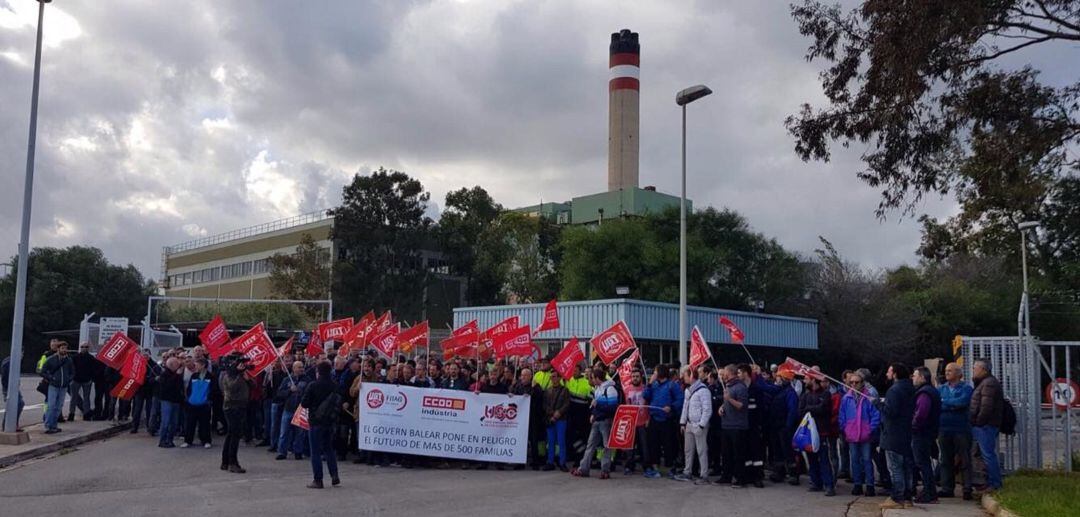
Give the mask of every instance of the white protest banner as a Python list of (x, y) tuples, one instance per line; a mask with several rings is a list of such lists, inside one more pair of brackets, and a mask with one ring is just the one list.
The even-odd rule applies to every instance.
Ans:
[(495, 394), (476, 394), (466, 391), (421, 388), (375, 383), (363, 383), (359, 399), (359, 448), (365, 450), (506, 463), (526, 463), (530, 397)]
[(103, 346), (105, 342), (109, 340), (117, 331), (127, 335), (129, 324), (128, 318), (120, 317), (102, 317), (99, 321), (99, 333), (98, 342), (96, 343), (97, 347)]

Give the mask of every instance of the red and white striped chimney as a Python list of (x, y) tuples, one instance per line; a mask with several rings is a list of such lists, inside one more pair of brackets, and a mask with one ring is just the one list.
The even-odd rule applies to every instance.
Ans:
[(639, 180), (639, 92), (640, 50), (638, 34), (627, 29), (612, 34), (609, 49), (609, 136), (608, 191), (638, 188)]

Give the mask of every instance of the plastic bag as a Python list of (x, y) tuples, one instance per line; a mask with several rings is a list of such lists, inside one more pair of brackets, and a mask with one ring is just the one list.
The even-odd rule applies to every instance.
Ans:
[(816, 422), (809, 412), (807, 412), (795, 432), (792, 439), (792, 446), (796, 451), (803, 452), (810, 452), (815, 453), (819, 451), (820, 447), (820, 438), (817, 429)]

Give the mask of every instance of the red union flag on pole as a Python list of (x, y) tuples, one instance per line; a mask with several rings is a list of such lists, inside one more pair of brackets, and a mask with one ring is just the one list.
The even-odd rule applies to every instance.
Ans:
[(397, 348), (397, 336), (400, 330), (400, 324), (389, 327), (376, 334), (371, 340), (370, 344), (376, 348), (379, 352), (388, 358), (393, 358)]
[(451, 336), (465, 336), (479, 333), (479, 329), (477, 320), (473, 320), (460, 327), (451, 331)]
[(537, 327), (536, 332), (537, 333), (549, 330), (560, 329), (560, 324), (556, 300), (552, 300), (545, 306), (542, 323)]
[(306, 430), (310, 431), (310, 425), (308, 419), (308, 409), (304, 407), (300, 406), (295, 412), (293, 417), (290, 422), (291, 424)]
[(778, 367), (778, 371), (783, 370), (790, 370), (796, 375), (813, 378), (819, 380), (825, 380), (826, 376), (821, 372), (814, 369), (790, 357), (787, 357), (785, 362)]
[(632, 374), (640, 359), (640, 351), (636, 349), (628, 357), (621, 362), (617, 370), (617, 374), (624, 393), (629, 393), (632, 381)]
[(305, 354), (310, 357), (324, 353), (324, 349), (322, 345), (322, 342), (317, 331), (313, 331), (305, 350)]
[(118, 331), (111, 337), (105, 343), (99, 351), (96, 358), (103, 363), (111, 368), (118, 370), (122, 368), (129, 353), (133, 352), (137, 353), (138, 345), (123, 333)]
[(277, 350), (267, 334), (263, 323), (259, 323), (234, 340), (230, 346), (245, 357), (248, 361), (245, 373), (249, 378), (254, 378), (278, 359)]
[(577, 337), (572, 337), (562, 350), (554, 358), (551, 363), (553, 369), (555, 369), (563, 379), (571, 379), (575, 371), (575, 366), (586, 358), (580, 347)]
[(636, 430), (638, 426), (638, 419), (641, 412), (641, 406), (630, 404), (624, 404), (618, 406), (611, 425), (611, 429), (606, 447), (610, 449), (634, 449)]
[(492, 342), (496, 359), (511, 356), (527, 356), (532, 354), (533, 350), (533, 345), (529, 325), (518, 327), (496, 334), (492, 338)]
[(732, 341), (737, 344), (744, 344), (745, 335), (741, 329), (731, 320), (725, 316), (720, 316), (719, 321), (720, 324), (727, 329), (730, 334)]
[(342, 338), (342, 344), (338, 351), (338, 355), (347, 355), (350, 350), (364, 348), (367, 344), (367, 338), (369, 338), (375, 325), (376, 319), (373, 312), (369, 312), (356, 322)]
[(277, 348), (277, 355), (280, 357), (284, 357), (292, 351), (295, 336), (292, 336), (280, 347)]
[(351, 329), (353, 322), (352, 317), (328, 322), (319, 323), (317, 329), (320, 339), (324, 343), (332, 341), (342, 341), (347, 332)]
[(694, 326), (691, 332), (691, 344), (689, 362), (689, 366), (693, 369), (695, 369), (706, 361), (712, 357), (710, 348), (704, 339), (698, 327)]
[(131, 400), (141, 386), (141, 381), (129, 378), (122, 378), (110, 392), (110, 396), (118, 399), (127, 400)]
[(605, 365), (609, 365), (620, 357), (629, 350), (636, 348), (636, 344), (633, 337), (625, 323), (621, 320), (611, 327), (590, 340), (590, 343), (596, 353), (604, 363)]
[(425, 347), (429, 345), (429, 340), (430, 330), (428, 321), (423, 321), (397, 334), (396, 339), (398, 349), (405, 353), (410, 353), (417, 347)]
[(224, 321), (220, 315), (216, 315), (199, 334), (199, 341), (206, 347), (208, 354), (213, 361), (231, 352), (227, 347), (230, 341), (229, 333)]
[(121, 371), (121, 376), (128, 379), (132, 379), (141, 384), (145, 378), (148, 363), (146, 357), (134, 349), (128, 353)]
[(380, 316), (376, 323), (376, 332), (381, 332), (385, 330), (390, 327), (393, 323), (392, 315), (390, 310), (387, 310), (384, 314)]

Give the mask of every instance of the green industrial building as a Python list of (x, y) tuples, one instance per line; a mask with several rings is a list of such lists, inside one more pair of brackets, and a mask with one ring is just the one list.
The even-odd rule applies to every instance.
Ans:
[[(559, 224), (599, 224), (605, 219), (633, 216), (642, 216), (649, 213), (659, 213), (671, 207), (679, 207), (679, 197), (658, 192), (652, 186), (643, 188), (630, 188), (575, 197), (570, 201), (546, 203), (518, 208), (514, 211), (532, 216), (543, 217), (554, 220)], [(687, 198), (686, 205), (687, 212), (692, 212), (692, 201)]]

